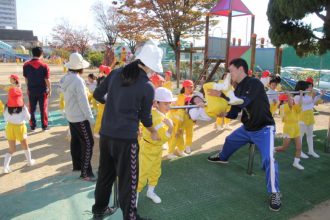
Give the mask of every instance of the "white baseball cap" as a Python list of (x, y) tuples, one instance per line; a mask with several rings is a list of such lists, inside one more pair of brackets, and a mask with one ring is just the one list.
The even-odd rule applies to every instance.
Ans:
[(70, 55), (69, 62), (64, 65), (69, 69), (75, 70), (84, 69), (88, 67), (89, 67), (90, 63), (83, 59), (82, 55), (76, 52)]
[(156, 101), (163, 102), (173, 102), (177, 100), (177, 98), (174, 98), (172, 92), (166, 88), (162, 87), (158, 87), (155, 91), (155, 96), (154, 100)]
[(163, 51), (152, 41), (148, 41), (142, 48), (138, 54), (137, 53), (136, 59), (138, 59), (148, 67), (154, 71), (155, 72), (159, 72), (157, 73), (163, 72), (163, 69), (161, 61), (162, 61)]

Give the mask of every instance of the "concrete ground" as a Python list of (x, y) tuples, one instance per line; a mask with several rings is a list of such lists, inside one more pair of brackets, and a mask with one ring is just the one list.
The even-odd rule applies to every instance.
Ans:
[[(69, 144), (65, 138), (67, 127), (66, 125), (52, 127), (48, 132), (42, 132), (39, 126), (36, 132), (28, 134), (28, 139), (32, 153), (33, 158), (38, 162), (34, 167), (27, 167), (25, 161), (23, 152), (18, 144), (18, 150), (11, 162), (12, 173), (4, 175), (0, 173), (0, 194), (7, 195), (14, 193), (32, 190), (30, 187), (33, 182), (40, 181), (57, 176), (71, 173), (71, 157), (69, 149)], [(216, 131), (213, 123), (198, 122), (195, 127), (194, 140), (192, 148), (193, 154), (197, 154), (201, 152), (209, 152), (217, 150), (223, 143), (226, 136), (231, 132), (230, 130)], [(316, 220), (329, 219), (330, 213), (330, 200), (320, 204), (313, 209), (294, 218), (295, 220), (318, 219)], [(56, 91), (57, 84), (61, 76), (63, 75), (61, 66), (50, 66), (51, 70), (51, 80), (53, 83), (53, 92), (49, 104), (49, 111), (52, 112), (58, 110), (58, 95)], [(0, 64), (0, 84), (9, 84), (8, 76), (14, 72), (22, 76), (22, 64)], [(317, 107), (320, 114), (315, 116), (316, 123), (314, 130), (327, 129), (329, 120), (329, 104), (324, 104)], [(0, 131), (0, 166), (2, 169), (3, 156), (7, 151), (8, 145), (4, 135), (3, 131)], [(95, 139), (95, 144), (92, 165), (94, 169), (97, 168), (99, 159), (98, 144), (98, 139)], [(277, 132), (282, 130), (282, 124), (279, 117), (276, 117)], [(0, 98), (5, 103), (7, 99), (5, 91), (0, 91)], [(97, 73), (97, 69), (87, 69), (84, 75), (87, 78), (88, 73), (92, 72)], [(240, 124), (237, 120), (231, 123), (232, 128), (237, 128)], [(23, 77), (22, 78), (23, 92), (25, 87)], [(47, 187), (46, 181), (44, 186)], [(167, 153), (164, 150), (164, 155)], [(25, 100), (27, 104), (26, 96)]]

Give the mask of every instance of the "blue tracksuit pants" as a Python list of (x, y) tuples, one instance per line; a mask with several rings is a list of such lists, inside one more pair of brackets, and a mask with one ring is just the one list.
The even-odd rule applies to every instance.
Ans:
[(237, 150), (243, 146), (248, 143), (254, 143), (260, 151), (262, 159), (262, 164), (263, 168), (266, 172), (266, 178), (267, 192), (272, 193), (279, 192), (279, 180), (278, 165), (274, 158), (274, 142), (275, 126), (267, 126), (257, 131), (248, 131), (242, 126), (228, 136), (227, 136), (222, 150), (219, 154), (220, 160), (228, 160), (231, 155)]

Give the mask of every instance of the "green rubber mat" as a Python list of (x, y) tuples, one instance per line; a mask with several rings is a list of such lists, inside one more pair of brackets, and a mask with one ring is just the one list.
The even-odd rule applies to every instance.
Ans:
[[(248, 159), (248, 147), (243, 147), (230, 158), (229, 164), (216, 164), (210, 163), (205, 159), (211, 154), (202, 154), (170, 161), (164, 161), (162, 165), (162, 175), (156, 190), (162, 200), (162, 204), (155, 204), (145, 196), (146, 190), (142, 191), (139, 197), (138, 210), (141, 216), (148, 217), (154, 220), (209, 220), (232, 219), (268, 219), (281, 220), (288, 219), (312, 208), (316, 205), (330, 198), (330, 154), (323, 153), (326, 134), (326, 130), (315, 132), (314, 142), (316, 150), (320, 155), (320, 159), (310, 159), (302, 160), (301, 164), (306, 168), (303, 172), (292, 167), (294, 152), (293, 144), (286, 153), (276, 153), (276, 158), (279, 162), (280, 168), (280, 184), (282, 196), (282, 209), (278, 212), (273, 212), (268, 209), (268, 197), (265, 184), (265, 175), (261, 168), (261, 160), (258, 150), (256, 153), (254, 167), (254, 176), (246, 175)], [(0, 219), (91, 219), (91, 208), (94, 202), (94, 190), (95, 184), (84, 182), (78, 179), (78, 174), (74, 173), (68, 176), (55, 176), (28, 184), (23, 191), (6, 193), (0, 196)], [(117, 220), (121, 219), (121, 211), (105, 219)]]
[[(66, 119), (63, 116), (61, 112), (62, 111), (51, 111), (53, 112), (49, 112), (48, 119), (50, 128), (51, 127), (60, 126), (64, 126), (69, 124), (68, 123)], [(0, 131), (4, 130), (5, 128), (5, 123), (2, 115), (0, 118)], [(40, 118), (40, 114), (38, 113), (36, 113), (37, 128), (40, 128), (41, 126)], [(27, 122), (27, 126), (29, 129), (29, 126)]]

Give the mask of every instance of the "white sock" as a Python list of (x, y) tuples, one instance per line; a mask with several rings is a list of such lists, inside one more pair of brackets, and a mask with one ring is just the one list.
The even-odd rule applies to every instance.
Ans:
[(230, 90), (229, 90), (226, 95), (228, 95), (226, 96), (230, 99), (229, 104), (234, 105), (239, 105), (244, 103), (244, 100), (236, 97), (234, 93), (234, 91)]
[(137, 191), (136, 198), (136, 208), (138, 205), (139, 191), (138, 193)]
[(213, 85), (213, 89), (217, 90), (218, 91), (226, 90), (226, 85), (223, 83), (216, 83)]
[(155, 187), (150, 185), (148, 185), (148, 192), (150, 192), (154, 193), (154, 191)]
[(5, 154), (4, 164), (4, 168), (8, 168), (12, 157), (12, 154), (8, 153)]
[(30, 161), (32, 161), (30, 149), (26, 150), (24, 150), (25, 155), (28, 162), (29, 164), (33, 163)]
[(299, 164), (300, 160), (300, 158), (295, 157), (294, 160), (294, 164)]
[(308, 148), (308, 152), (310, 153), (314, 152), (313, 139), (313, 125), (304, 125), (305, 127), (306, 137)]

